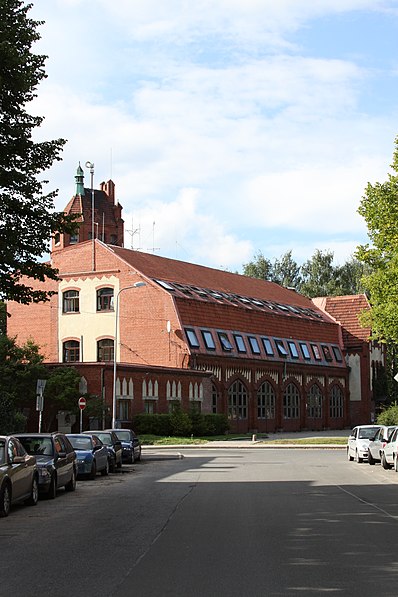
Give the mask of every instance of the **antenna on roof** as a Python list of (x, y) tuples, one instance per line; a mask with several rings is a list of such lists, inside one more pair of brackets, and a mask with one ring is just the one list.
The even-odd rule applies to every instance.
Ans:
[(134, 235), (138, 234), (138, 243), (139, 245), (141, 244), (140, 237), (141, 229), (140, 231), (140, 226), (134, 230), (133, 219), (132, 217), (132, 229), (127, 231), (131, 236), (131, 249), (134, 250), (141, 250), (141, 247), (139, 246), (138, 247), (134, 248)]
[(160, 247), (155, 247), (155, 221), (153, 221), (152, 229), (152, 233), (153, 239), (152, 249), (147, 249), (148, 251), (152, 251), (153, 253), (157, 250), (160, 250)]

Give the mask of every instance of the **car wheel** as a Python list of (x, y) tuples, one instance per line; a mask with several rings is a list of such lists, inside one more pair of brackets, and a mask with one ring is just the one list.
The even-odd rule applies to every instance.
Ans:
[(139, 453), (139, 454), (137, 458), (136, 459), (137, 461), (141, 461), (141, 448), (140, 446)]
[(394, 458), (394, 468), (395, 472), (398, 472), (398, 455), (396, 454)]
[(135, 457), (134, 450), (132, 450), (131, 456), (129, 462), (129, 464), (134, 464), (135, 462)]
[(370, 451), (368, 453), (368, 462), (370, 465), (374, 465), (375, 463), (375, 461)]
[(3, 484), (3, 485), (0, 491), (0, 517), (7, 517), (9, 514), (11, 506), (11, 490), (8, 482)]
[(109, 472), (109, 462), (107, 459), (106, 463), (106, 467), (101, 471), (101, 475), (104, 476), (108, 476)]
[(75, 491), (76, 487), (76, 477), (77, 477), (75, 468), (73, 468), (72, 475), (72, 476), (70, 480), (65, 486), (65, 490), (70, 492)]
[(91, 471), (89, 475), (90, 480), (91, 479), (95, 479), (96, 477), (97, 470), (96, 469), (96, 465), (95, 461), (93, 461)]
[(351, 456), (348, 447), (347, 450), (347, 457), (348, 461), (353, 461), (353, 457)]
[(363, 461), (363, 460), (359, 455), (358, 450), (356, 450), (355, 455), (355, 461), (358, 463), (362, 463)]
[(381, 459), (381, 463), (384, 469), (386, 470), (390, 468), (390, 465), (388, 464), (384, 453), (382, 453)]
[(109, 465), (109, 471), (113, 473), (115, 472), (116, 468), (115, 461), (113, 459), (109, 459), (108, 461)]
[(55, 474), (51, 476), (51, 479), (49, 489), (47, 493), (47, 497), (50, 499), (55, 499), (57, 492), (56, 479)]
[(36, 476), (34, 476), (32, 482), (32, 486), (31, 493), (30, 497), (26, 501), (27, 504), (33, 506), (37, 505), (38, 501), (38, 493), (39, 495), (38, 486), (38, 481)]
[(122, 467), (122, 460), (121, 457), (118, 463), (117, 461), (116, 468), (120, 470)]

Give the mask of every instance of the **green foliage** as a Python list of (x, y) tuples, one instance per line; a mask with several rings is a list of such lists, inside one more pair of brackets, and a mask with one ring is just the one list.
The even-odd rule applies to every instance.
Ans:
[(182, 437), (190, 435), (192, 427), (191, 420), (188, 413), (184, 412), (179, 401), (173, 404), (172, 411), (170, 415), (171, 434), (178, 437)]
[(51, 234), (56, 231), (71, 232), (76, 229), (75, 216), (71, 217), (54, 212), (55, 191), (43, 195), (43, 186), (49, 181), (41, 180), (39, 175), (50, 167), (55, 160), (60, 160), (60, 153), (66, 140), (34, 141), (35, 129), (39, 129), (44, 117), (33, 115), (25, 106), (36, 97), (37, 86), (46, 76), (44, 68), (45, 56), (32, 53), (32, 45), (41, 38), (36, 28), (42, 24), (27, 17), (31, 5), (24, 5), (21, 0), (0, 0), (1, 11), (0, 28), (0, 237), (0, 299), (12, 300), (26, 304), (46, 300), (51, 293), (33, 289), (23, 281), (24, 276), (42, 281), (47, 277), (55, 280), (57, 272), (47, 263), (40, 261), (41, 255), (48, 250)]
[(342, 266), (333, 265), (334, 253), (330, 251), (324, 251), (316, 250), (313, 256), (300, 267), (292, 257), (292, 251), (288, 251), (279, 259), (275, 259), (272, 265), (259, 251), (253, 261), (243, 266), (243, 273), (249, 276), (275, 282), (285, 287), (295, 288), (299, 292), (311, 298), (321, 296), (349, 295), (363, 293), (366, 287), (364, 283), (365, 277), (371, 270), (369, 266), (352, 257)]
[(53, 428), (58, 411), (60, 410), (78, 413), (78, 400), (81, 395), (79, 391), (80, 373), (73, 367), (57, 367), (50, 370), (46, 384), (44, 394), (44, 406), (43, 419), (45, 426), (48, 431)]
[(170, 414), (139, 414), (134, 416), (133, 421), (133, 427), (137, 434), (141, 434), (161, 436), (171, 436)]
[(271, 275), (272, 265), (270, 261), (259, 251), (254, 257), (253, 261), (243, 265), (243, 274), (250, 277), (257, 278), (265, 280), (269, 280)]
[[(171, 414), (143, 414), (135, 415), (133, 422), (133, 429), (140, 435), (149, 435), (167, 437), (175, 435), (179, 437), (192, 434), (196, 437), (202, 437), (216, 435), (224, 435), (229, 429), (229, 425), (227, 417), (221, 414), (202, 414), (195, 410), (187, 415), (191, 424), (185, 428), (185, 434), (181, 434), (180, 424), (178, 435), (173, 427)], [(186, 424), (185, 416), (184, 420)]]
[(386, 425), (398, 425), (398, 406), (395, 402), (395, 404), (388, 407), (383, 412), (378, 415), (377, 420), (377, 424)]
[(22, 432), (25, 430), (26, 418), (17, 408), (15, 402), (14, 397), (3, 389), (0, 392), (0, 434), (10, 434), (18, 432)]
[(364, 282), (370, 293), (371, 309), (367, 322), (372, 330), (372, 338), (398, 344), (398, 288), (396, 284), (398, 273), (398, 137), (396, 137), (392, 168), (395, 174), (388, 174), (388, 179), (385, 183), (368, 184), (358, 210), (359, 214), (365, 219), (371, 244), (362, 245), (357, 249), (356, 257), (370, 269), (364, 277)]

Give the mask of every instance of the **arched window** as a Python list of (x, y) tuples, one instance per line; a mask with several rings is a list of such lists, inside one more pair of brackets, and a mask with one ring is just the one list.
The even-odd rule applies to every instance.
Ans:
[(294, 384), (290, 383), (286, 388), (284, 393), (283, 402), (283, 411), (285, 419), (299, 419), (299, 410), (300, 397), (299, 392), (297, 388)]
[(216, 414), (218, 412), (217, 407), (218, 409), (218, 393), (216, 385), (213, 382), (212, 387), (212, 413)]
[(245, 387), (243, 383), (239, 380), (234, 382), (231, 386), (228, 391), (228, 418), (233, 420), (240, 419), (247, 419), (247, 392)]
[(102, 288), (97, 291), (97, 311), (114, 311), (114, 288)]
[(79, 290), (68, 290), (63, 293), (63, 313), (71, 313), (79, 312)]
[(330, 399), (330, 418), (343, 418), (344, 414), (344, 398), (343, 393), (340, 387), (336, 385), (334, 385), (331, 390)]
[(258, 419), (271, 419), (275, 418), (275, 393), (273, 388), (271, 384), (267, 381), (260, 386), (257, 392), (257, 415)]
[(313, 384), (310, 389), (307, 395), (307, 416), (310, 418), (322, 418), (322, 394), (320, 389), (317, 384)]
[(63, 343), (63, 362), (79, 362), (80, 358), (80, 343), (74, 340), (70, 340)]
[(97, 342), (97, 362), (111, 361), (115, 360), (114, 359), (114, 339), (102, 339)]

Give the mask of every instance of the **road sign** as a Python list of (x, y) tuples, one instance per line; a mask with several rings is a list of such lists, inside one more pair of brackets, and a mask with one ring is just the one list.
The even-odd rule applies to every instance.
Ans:
[(78, 401), (79, 408), (82, 410), (84, 410), (86, 406), (86, 399), (84, 397), (80, 397)]
[(46, 383), (46, 380), (40, 379), (37, 380), (36, 394), (39, 395), (43, 395)]

